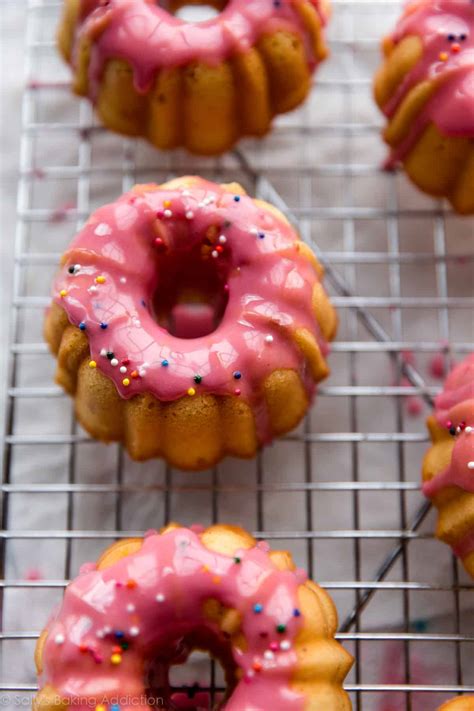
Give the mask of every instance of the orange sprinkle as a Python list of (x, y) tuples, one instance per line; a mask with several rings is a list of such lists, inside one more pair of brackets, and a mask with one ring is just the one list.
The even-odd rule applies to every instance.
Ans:
[(255, 671), (258, 672), (262, 670), (262, 665), (259, 661), (255, 661), (252, 666)]
[(116, 645), (112, 647), (112, 653), (116, 654), (120, 654), (122, 653), (122, 649), (121, 647)]
[(455, 53), (459, 53), (461, 49), (461, 45), (458, 43), (453, 43), (451, 46), (451, 52)]
[(210, 571), (209, 570), (208, 566), (204, 565), (202, 569), (204, 573), (205, 571), (206, 573)]
[(221, 582), (221, 577), (219, 576), (214, 576), (212, 580), (214, 584), (220, 584)]
[(137, 370), (135, 370), (131, 372), (131, 377), (134, 378), (138, 378), (139, 376), (139, 374)]
[(448, 60), (449, 56), (448, 53), (444, 52), (441, 52), (439, 55), (439, 59), (444, 62)]
[(99, 284), (102, 284), (106, 282), (106, 280), (105, 276), (101, 275), (95, 278), (95, 282)]
[(169, 200), (165, 200), (163, 204), (165, 208), (169, 208), (171, 205), (171, 201)]
[(126, 583), (126, 587), (130, 589), (134, 589), (137, 585), (137, 583), (135, 580), (131, 579), (128, 579)]

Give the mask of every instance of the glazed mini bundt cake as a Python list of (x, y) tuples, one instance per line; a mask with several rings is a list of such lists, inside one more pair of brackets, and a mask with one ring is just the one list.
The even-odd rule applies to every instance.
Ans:
[(437, 711), (474, 711), (474, 696), (460, 696), (455, 699), (445, 703)]
[(227, 692), (223, 707), (228, 711), (350, 711), (351, 704), (341, 685), (352, 664), (352, 657), (334, 640), (338, 618), (330, 596), (296, 568), (288, 552), (272, 550), (240, 528), (222, 525), (186, 528), (170, 525), (159, 534), (153, 531), (145, 537), (120, 541), (105, 551), (96, 564), (87, 565), (65, 591), (63, 601), (38, 640), (35, 657), (40, 689), (33, 704), (34, 711), (88, 711), (92, 708), (111, 711), (114, 699), (121, 698), (120, 711), (144, 711), (152, 708), (147, 702), (150, 676), (162, 682), (153, 695), (168, 704), (170, 694), (168, 673), (171, 666), (184, 663), (194, 649), (203, 649), (222, 662), (226, 674)]
[(73, 87), (75, 92), (92, 100), (103, 123), (109, 128), (123, 134), (145, 137), (158, 148), (165, 149), (183, 146), (193, 153), (210, 155), (225, 152), (242, 136), (261, 136), (268, 132), (273, 116), (293, 109), (303, 101), (310, 89), (313, 71), (327, 53), (324, 38), (324, 27), (328, 18), (329, 0), (212, 0), (208, 3), (221, 12), (217, 17), (203, 22), (187, 23), (171, 14), (183, 6), (205, 4), (195, 0), (175, 0), (168, 3), (142, 0), (66, 0), (58, 37), (61, 53), (74, 71)]
[(424, 460), (423, 467), (423, 490), (426, 496), (432, 500), (438, 511), (437, 537), (450, 545), (455, 553), (462, 561), (467, 572), (474, 578), (474, 353), (457, 366), (447, 378), (443, 392), (436, 398), (434, 414), (428, 418), (428, 426), (433, 443)]
[(416, 185), (430, 195), (447, 198), (460, 214), (474, 214), (474, 3), (470, 0), (416, 0), (408, 3), (402, 17), (393, 34), (384, 40), (385, 60), (375, 79), (375, 93), (376, 101), (389, 120), (384, 136), (391, 149), (388, 168), (402, 163), (406, 172)]
[(283, 215), (271, 205), (248, 197), (238, 184), (221, 185), (188, 176), (163, 185), (139, 185), (112, 204), (96, 210), (65, 254), (53, 290), (53, 303), (46, 316), (45, 337), (57, 359), (57, 382), (75, 398), (77, 417), (89, 434), (103, 441), (123, 441), (132, 457), (140, 460), (160, 456), (181, 469), (201, 469), (214, 465), (224, 454), (252, 458), (260, 446), (295, 427), (304, 416), (315, 392), (315, 383), (329, 374), (325, 357), (337, 327), (337, 317), (321, 284), (322, 270), (311, 250), (304, 244)]

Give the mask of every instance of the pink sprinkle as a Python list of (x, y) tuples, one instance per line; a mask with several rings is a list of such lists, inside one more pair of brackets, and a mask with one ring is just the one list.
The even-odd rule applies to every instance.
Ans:
[(429, 366), (429, 371), (431, 375), (435, 378), (440, 379), (444, 379), (446, 372), (446, 361), (444, 353), (438, 353), (433, 356), (430, 361)]
[(415, 365), (415, 356), (412, 350), (405, 350), (400, 353), (405, 364), (413, 366)]
[(408, 396), (405, 402), (407, 413), (411, 416), (415, 417), (420, 416), (423, 411), (423, 403), (420, 397), (416, 396)]
[(270, 650), (273, 651), (277, 651), (279, 648), (279, 646), (277, 642), (272, 642), (270, 645)]
[(67, 217), (68, 213), (76, 208), (75, 203), (71, 202), (66, 202), (63, 206), (59, 207), (52, 211), (49, 221), (52, 223), (58, 223), (64, 221)]
[(25, 573), (24, 579), (30, 581), (37, 581), (42, 580), (43, 576), (40, 570), (36, 568), (29, 568)]

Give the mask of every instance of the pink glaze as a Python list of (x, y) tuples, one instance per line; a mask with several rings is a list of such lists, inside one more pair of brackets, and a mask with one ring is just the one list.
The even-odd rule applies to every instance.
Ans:
[[(262, 35), (284, 29), (296, 33), (305, 42), (308, 64), (313, 69), (320, 58), (315, 56), (309, 35), (298, 11), (299, 0), (280, 0), (279, 4), (271, 0), (230, 0), (218, 16), (207, 21), (191, 23), (178, 19), (157, 3), (144, 0), (110, 0), (105, 4), (98, 0), (82, 0), (82, 10), (83, 22), (79, 28), (79, 36), (83, 34), (93, 37), (89, 80), (93, 96), (96, 96), (104, 65), (108, 59), (119, 58), (128, 61), (134, 69), (134, 78), (137, 91), (144, 92), (149, 90), (156, 74), (160, 69), (183, 66), (195, 61), (201, 61), (210, 65), (216, 65), (234, 55), (250, 50)], [(327, 20), (320, 0), (306, 0), (308, 4), (314, 6), (324, 25)]]
[(433, 122), (443, 135), (474, 138), (474, 3), (470, 0), (423, 0), (409, 3), (391, 39), (397, 44), (408, 36), (419, 36), (423, 42), (423, 54), (420, 60), (408, 74), (384, 109), (386, 116), (392, 118), (410, 91), (421, 82), (432, 80), (438, 82), (438, 88), (433, 96), (417, 116), (406, 139), (394, 148), (388, 165), (392, 166), (408, 154), (428, 125)]
[[(241, 397), (253, 406), (261, 441), (270, 439), (261, 385), (273, 370), (289, 368), (298, 371), (310, 399), (314, 393), (315, 385), (306, 361), (291, 337), (296, 328), (305, 327), (317, 340), (324, 355), (328, 349), (318, 327), (311, 303), (313, 289), (318, 279), (312, 264), (298, 251), (299, 239), (291, 226), (246, 196), (236, 196), (200, 178), (191, 191), (182, 187), (172, 190), (146, 186), (143, 193), (131, 191), (114, 203), (98, 209), (73, 241), (54, 284), (54, 301), (65, 309), (71, 323), (82, 328), (89, 339), (91, 357), (101, 371), (114, 382), (121, 397), (128, 399), (139, 393), (151, 393), (161, 401), (173, 401), (187, 395), (191, 387), (197, 395), (206, 393)], [(154, 312), (171, 312), (186, 287), (204, 292), (221, 320), (212, 333), (196, 338), (177, 338), (157, 322)]]
[[(233, 661), (243, 677), (225, 704), (226, 711), (303, 711), (305, 698), (292, 691), (289, 685), (298, 660), (292, 644), (304, 620), (297, 608), (297, 587), (307, 579), (301, 572), (279, 571), (270, 560), (267, 544), (258, 544), (253, 549), (239, 551), (236, 558), (212, 552), (202, 544), (198, 535), (189, 529), (181, 528), (162, 536), (148, 535), (141, 549), (100, 572), (92, 565), (67, 587), (60, 609), (50, 621), (43, 656), (43, 669), (39, 685), (51, 685), (77, 711), (89, 711), (94, 702), (105, 704), (107, 709), (120, 698), (120, 711), (143, 711), (149, 708), (144, 698), (146, 691), (146, 668), (167, 692), (167, 672), (171, 665), (184, 662), (191, 651), (185, 639), (196, 630), (207, 630), (224, 644), (225, 638), (216, 625), (203, 616), (203, 603), (212, 598), (242, 614), (242, 630), (247, 642), (246, 652), (232, 647)], [(118, 652), (120, 663), (112, 663), (113, 649), (123, 643), (129, 648)]]
[[(427, 497), (432, 499), (446, 487), (455, 486), (467, 492), (474, 494), (474, 468), (469, 468), (469, 462), (474, 467), (474, 354), (471, 354), (454, 369), (447, 378), (443, 392), (436, 398), (434, 415), (438, 425), (448, 429), (461, 427), (456, 435), (450, 465), (432, 479), (424, 483), (423, 491)], [(474, 548), (474, 530), (460, 543), (456, 551), (462, 550), (464, 556)]]

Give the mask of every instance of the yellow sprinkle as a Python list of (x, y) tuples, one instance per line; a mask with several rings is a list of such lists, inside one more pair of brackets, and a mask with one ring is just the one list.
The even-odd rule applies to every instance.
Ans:
[(67, 296), (67, 292), (68, 293), (66, 289), (62, 289), (59, 293), (60, 297), (65, 298), (63, 297)]
[(213, 579), (212, 578), (214, 584), (220, 584), (221, 582), (221, 578), (218, 576), (214, 576)]
[(101, 704), (100, 704), (95, 707), (95, 711), (107, 711), (105, 705)]
[(91, 369), (95, 369), (97, 366), (97, 365), (96, 361), (92, 360), (90, 361), (89, 362), (89, 366)]
[(192, 387), (188, 389), (187, 394), (190, 396), (194, 396), (196, 394), (196, 390)]
[(169, 208), (171, 205), (171, 201), (169, 200), (165, 200), (163, 204), (165, 208)]
[(444, 62), (448, 60), (449, 56), (448, 53), (444, 52), (441, 52), (439, 56), (439, 59)]
[(117, 665), (121, 663), (122, 661), (122, 657), (120, 654), (116, 653), (115, 653), (111, 656), (110, 660), (112, 664)]
[(127, 387), (128, 386), (130, 385), (130, 380), (129, 378), (125, 378), (122, 380), (122, 384)]
[(106, 277), (101, 275), (96, 277), (95, 282), (99, 284), (102, 284), (106, 282)]

